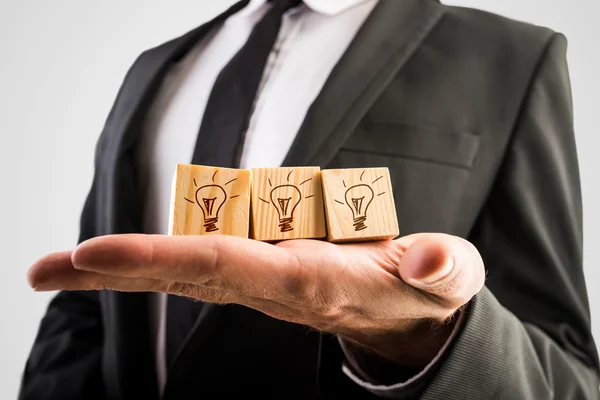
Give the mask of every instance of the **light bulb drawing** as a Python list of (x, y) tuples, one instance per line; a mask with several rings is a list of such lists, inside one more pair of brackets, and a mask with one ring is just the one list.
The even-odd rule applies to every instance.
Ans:
[(197, 189), (195, 195), (196, 202), (202, 210), (204, 217), (204, 227), (206, 232), (214, 232), (218, 230), (217, 224), (219, 219), (219, 213), (224, 204), (227, 199), (227, 195), (225, 191), (221, 186), (212, 184), (214, 185), (205, 185)]
[(287, 176), (287, 183), (285, 184), (278, 185), (274, 187), (270, 177), (268, 180), (269, 186), (273, 187), (269, 194), (269, 201), (260, 197), (258, 198), (263, 202), (271, 205), (277, 210), (278, 218), (278, 225), (280, 232), (288, 232), (293, 231), (294, 213), (302, 201), (314, 197), (314, 195), (303, 196), (300, 187), (312, 180), (312, 178), (308, 179), (297, 185), (289, 183), (293, 170), (291, 170)]
[(374, 198), (374, 191), (368, 184), (358, 184), (347, 189), (345, 196), (346, 205), (351, 209), (353, 216), (353, 225), (356, 231), (360, 231), (366, 229), (367, 211)]
[[(218, 224), (221, 210), (228, 199), (228, 195), (224, 187), (234, 182), (237, 178), (231, 180), (223, 185), (215, 184), (215, 178), (218, 172), (218, 169), (212, 176), (212, 184), (209, 184), (199, 187), (195, 179), (193, 179), (194, 187), (197, 188), (194, 195), (195, 202), (185, 197), (184, 199), (190, 203), (198, 205), (202, 211), (204, 220), (203, 228), (205, 232), (215, 232), (219, 230)], [(232, 199), (239, 197), (239, 195), (229, 197)]]
[(292, 224), (294, 216), (294, 212), (302, 199), (302, 195), (298, 187), (291, 185), (281, 185), (272, 189), (270, 195), (271, 204), (276, 208), (279, 218), (279, 224), (280, 232), (288, 232), (293, 230)]
[[(367, 214), (369, 207), (375, 198), (375, 192), (371, 186), (384, 177), (380, 176), (371, 183), (371, 185), (363, 183), (359, 183), (348, 188), (345, 181), (341, 181), (346, 189), (345, 196), (345, 202), (334, 200), (335, 202), (346, 206), (351, 210), (353, 218), (353, 225), (356, 232), (367, 229)], [(365, 171), (364, 170), (360, 176), (360, 182), (362, 182)], [(385, 192), (377, 193), (377, 197), (385, 194)]]

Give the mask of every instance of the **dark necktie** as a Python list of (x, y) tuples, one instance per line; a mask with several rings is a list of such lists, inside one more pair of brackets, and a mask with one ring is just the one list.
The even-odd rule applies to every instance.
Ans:
[(280, 28), (282, 15), (289, 9), (300, 4), (302, 0), (271, 0), (272, 5), (270, 9), (252, 31), (246, 43), (222, 70), (215, 82), (206, 107), (195, 149), (192, 163), (202, 163), (208, 165), (234, 168), (238, 166), (244, 136), (252, 108), (268, 57), (273, 47)]
[[(253, 105), (268, 57), (272, 49), (280, 29), (282, 15), (289, 9), (300, 4), (302, 0), (270, 0), (271, 7), (260, 21), (256, 24), (244, 46), (240, 49), (219, 74), (212, 89), (205, 110), (192, 159), (192, 164), (234, 168), (238, 167), (244, 136)], [(166, 363), (169, 367), (192, 328), (202, 307), (203, 302), (195, 302), (183, 297), (169, 295), (167, 305)]]

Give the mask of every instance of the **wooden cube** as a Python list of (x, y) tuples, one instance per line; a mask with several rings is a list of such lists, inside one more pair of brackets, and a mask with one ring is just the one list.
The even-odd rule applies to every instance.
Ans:
[(202, 235), (219, 234), (248, 237), (249, 231), (250, 183), (250, 171), (185, 164), (178, 164), (173, 179), (169, 231), (170, 235)]
[(325, 221), (320, 171), (320, 167), (296, 167), (292, 168), (260, 168), (251, 170), (252, 178), (251, 203), (252, 217), (251, 238), (262, 241), (276, 241), (292, 239), (309, 238), (321, 239), (326, 237)]
[(321, 172), (327, 223), (328, 241), (336, 243), (346, 242), (390, 239), (399, 235), (399, 229), (389, 172), (388, 168), (361, 168), (359, 169), (345, 169), (325, 170)]

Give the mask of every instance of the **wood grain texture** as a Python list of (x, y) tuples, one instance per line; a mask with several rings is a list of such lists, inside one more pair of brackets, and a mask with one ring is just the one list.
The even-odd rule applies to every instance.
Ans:
[(173, 179), (171, 196), (171, 208), (169, 226), (169, 234), (174, 235), (199, 235), (220, 234), (238, 236), (247, 238), (249, 233), (250, 189), (250, 171), (184, 164), (178, 164)]
[(310, 238), (320, 239), (326, 237), (325, 219), (319, 167), (291, 167), (289, 168), (260, 168), (251, 170), (252, 180), (251, 198), (252, 220), (251, 238), (263, 241), (276, 241), (293, 239)]
[(327, 240), (334, 243), (390, 239), (399, 235), (399, 230), (389, 172), (387, 168), (363, 168), (359, 169), (347, 169), (325, 170), (321, 172), (328, 235)]

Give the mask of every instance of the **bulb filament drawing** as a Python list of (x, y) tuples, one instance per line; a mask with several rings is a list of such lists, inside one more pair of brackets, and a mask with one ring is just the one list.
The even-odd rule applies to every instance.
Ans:
[(348, 188), (345, 195), (346, 205), (351, 209), (353, 217), (353, 224), (355, 231), (360, 231), (366, 229), (367, 213), (368, 209), (374, 198), (374, 193), (372, 188), (365, 184), (359, 184)]
[[(212, 175), (212, 180), (213, 184), (204, 185), (196, 189), (194, 196), (195, 202), (187, 198), (184, 198), (187, 202), (198, 205), (202, 211), (204, 219), (203, 227), (205, 232), (217, 232), (219, 228), (218, 224), (222, 208), (228, 199), (228, 195), (223, 186), (226, 186), (238, 179), (237, 178), (229, 181), (222, 186), (214, 183), (218, 170)], [(198, 187), (196, 179), (193, 179), (194, 187)], [(239, 197), (239, 195), (229, 197), (232, 199)]]
[(195, 196), (197, 204), (199, 205), (202, 210), (204, 217), (204, 225), (205, 232), (214, 232), (218, 230), (217, 224), (219, 220), (219, 212), (227, 199), (227, 195), (223, 187), (216, 185), (205, 185), (196, 190)]
[(293, 230), (292, 224), (294, 219), (294, 212), (302, 199), (302, 195), (298, 187), (291, 185), (280, 185), (271, 190), (270, 197), (272, 205), (276, 208), (279, 218), (279, 224), (280, 232), (288, 232)]
[[(347, 188), (345, 195), (345, 203), (339, 200), (335, 200), (336, 203), (346, 205), (351, 210), (353, 218), (353, 227), (356, 232), (364, 230), (368, 228), (367, 223), (367, 212), (375, 197), (375, 193), (371, 185), (378, 181), (383, 177), (379, 177), (370, 184), (360, 183)], [(360, 181), (362, 182), (365, 170), (360, 176)], [(379, 196), (385, 194), (385, 191), (376, 195)], [(347, 187), (345, 181), (342, 180), (344, 187)]]
[[(270, 192), (269, 197), (269, 201), (259, 197), (262, 202), (272, 205), (277, 211), (278, 217), (278, 226), (280, 233), (293, 231), (294, 227), (293, 224), (296, 211), (302, 200), (307, 200), (314, 197), (314, 195), (303, 196), (300, 187), (308, 182), (312, 181), (312, 178), (307, 179), (298, 185), (290, 184), (290, 178), (294, 170), (291, 170), (287, 176), (287, 181), (288, 183), (276, 186)], [(270, 178), (268, 178), (269, 187), (273, 187), (273, 184)]]

